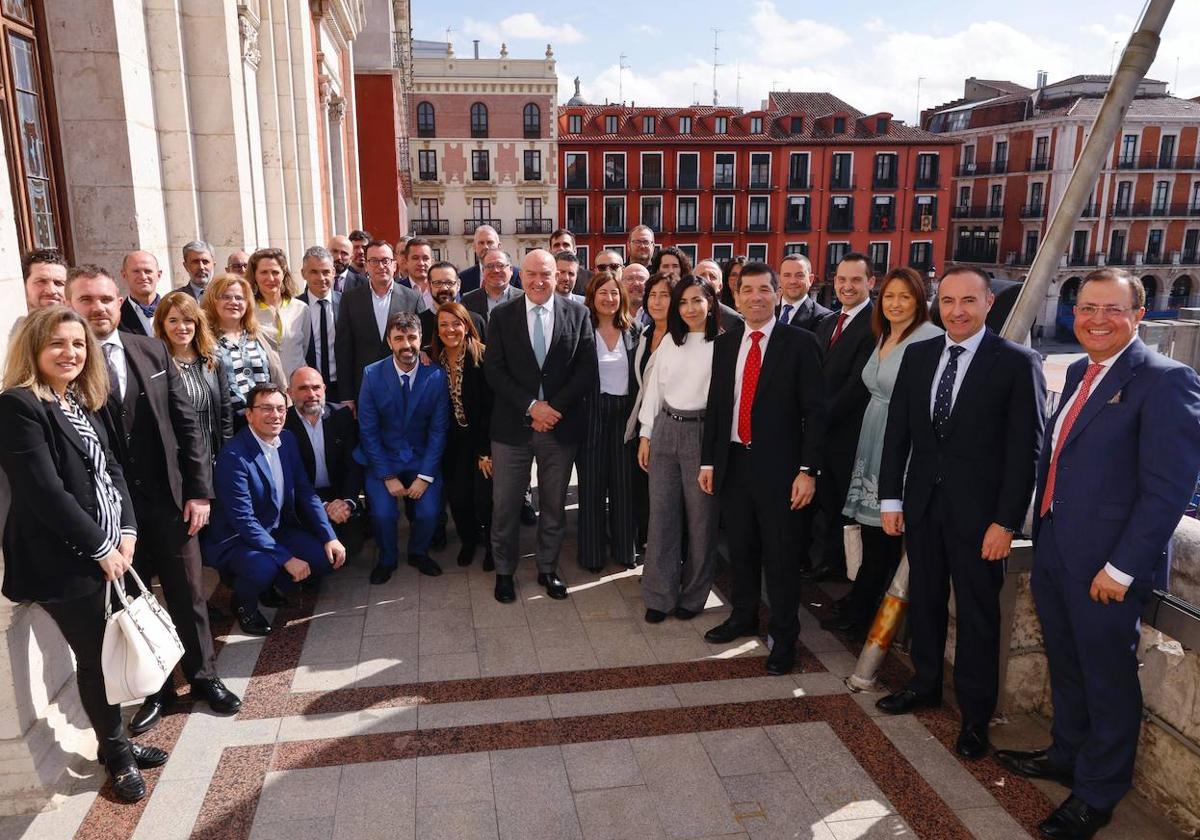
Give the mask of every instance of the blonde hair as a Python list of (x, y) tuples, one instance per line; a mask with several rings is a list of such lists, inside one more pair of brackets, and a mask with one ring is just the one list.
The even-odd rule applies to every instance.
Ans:
[(214, 353), (215, 341), (206, 316), (199, 303), (188, 293), (181, 291), (174, 291), (163, 297), (157, 306), (153, 320), (154, 335), (165, 343), (171, 356), (175, 355), (174, 346), (167, 336), (165, 321), (173, 310), (177, 309), (182, 320), (194, 322), (195, 331), (190, 348), (201, 358), (205, 360), (208, 367), (213, 368), (217, 361)]
[(250, 282), (243, 276), (232, 273), (225, 273), (212, 280), (203, 296), (202, 309), (208, 319), (214, 334), (220, 332), (220, 318), (217, 308), (220, 296), (231, 286), (236, 284), (240, 286), (246, 298), (245, 311), (241, 319), (241, 330), (256, 339), (259, 331), (255, 308), (255, 296)]
[(86, 358), (81, 372), (70, 385), (82, 406), (91, 411), (101, 410), (109, 398), (110, 380), (100, 345), (85, 319), (70, 308), (57, 305), (34, 311), (22, 322), (10, 345), (5, 368), (3, 386), (5, 390), (13, 388), (28, 388), (41, 399), (53, 402), (58, 398), (44, 378), (38, 366), (39, 356), (51, 340), (56, 329), (63, 323), (76, 323), (83, 327), (86, 343)]

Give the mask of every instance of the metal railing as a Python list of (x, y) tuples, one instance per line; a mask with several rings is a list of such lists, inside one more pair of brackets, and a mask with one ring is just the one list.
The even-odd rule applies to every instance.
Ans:
[(552, 229), (552, 219), (517, 219), (515, 223), (516, 225), (516, 234), (520, 235), (525, 234), (549, 234)]
[(415, 235), (420, 236), (449, 236), (449, 220), (443, 219), (417, 219), (412, 222), (412, 228)]
[(475, 231), (479, 226), (488, 225), (495, 229), (498, 235), (502, 234), (502, 223), (500, 219), (478, 218), (465, 219), (463, 229), (465, 235), (473, 235)]

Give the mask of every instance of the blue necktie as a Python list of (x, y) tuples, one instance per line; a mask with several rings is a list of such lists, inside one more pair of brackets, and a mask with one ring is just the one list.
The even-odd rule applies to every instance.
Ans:
[[(545, 333), (542, 317), (546, 310), (544, 306), (540, 305), (533, 307), (534, 319), (532, 344), (535, 357), (540, 370), (543, 366), (547, 352)], [(544, 389), (539, 385), (538, 398), (544, 400)]]
[(939, 380), (935, 396), (932, 420), (935, 432), (939, 438), (943, 438), (944, 428), (949, 419), (953, 405), (953, 389), (957, 374), (957, 364), (959, 356), (964, 352), (966, 348), (952, 344), (948, 349), (950, 357), (946, 366)]
[(401, 409), (403, 414), (407, 415), (409, 397), (411, 392), (410, 387), (410, 379), (409, 374), (401, 374)]
[(790, 304), (784, 304), (783, 306), (780, 320), (785, 324), (790, 324), (791, 314), (794, 307)]

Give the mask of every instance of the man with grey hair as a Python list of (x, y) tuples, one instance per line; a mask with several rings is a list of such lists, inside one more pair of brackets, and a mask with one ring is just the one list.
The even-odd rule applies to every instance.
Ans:
[(784, 256), (779, 270), (780, 292), (780, 305), (777, 313), (781, 323), (815, 332), (817, 324), (831, 312), (809, 296), (813, 277), (810, 260), (804, 255), (796, 253)]
[(206, 242), (202, 240), (193, 240), (184, 245), (182, 249), (183, 266), (185, 274), (189, 277), (189, 282), (181, 288), (199, 302), (208, 284), (213, 277), (214, 265), (213, 248)]
[(307, 319), (302, 319), (301, 328), (306, 337), (302, 342), (305, 349), (305, 364), (319, 372), (329, 393), (338, 395), (336, 358), (335, 351), (336, 323), (342, 295), (333, 288), (335, 273), (334, 260), (329, 250), (319, 245), (308, 248), (303, 255), (300, 273), (306, 283), (306, 290), (297, 297), (308, 305)]
[(643, 326), (649, 323), (643, 307), (645, 285), (649, 279), (649, 270), (638, 262), (625, 267), (619, 274), (619, 281), (625, 287), (629, 302), (630, 315), (638, 325)]
[(226, 273), (231, 273), (240, 275), (244, 277), (248, 268), (250, 255), (243, 249), (234, 250), (229, 256), (225, 268)]
[(698, 261), (693, 268), (693, 275), (707, 280), (712, 287), (719, 298), (723, 287), (723, 277), (721, 269), (717, 262), (711, 258)]
[(500, 304), (521, 296), (523, 291), (514, 287), (513, 280), (515, 270), (507, 253), (496, 247), (485, 252), (481, 259), (481, 266), (483, 270), (483, 283), (481, 287), (468, 291), (462, 288), (462, 273), (459, 277), (463, 305), (470, 311), (480, 315), (486, 323), (493, 309)]
[(629, 263), (638, 263), (649, 266), (655, 252), (655, 241), (653, 229), (645, 225), (638, 225), (630, 231), (627, 250)]
[[(489, 250), (500, 248), (500, 239), (496, 229), (489, 225), (481, 224), (474, 230), (472, 245), (476, 258), (477, 264), (467, 268), (459, 273), (461, 291), (463, 295), (481, 287), (484, 281), (484, 258)], [(517, 289), (521, 289), (520, 274), (517, 268), (513, 266), (509, 281)]]

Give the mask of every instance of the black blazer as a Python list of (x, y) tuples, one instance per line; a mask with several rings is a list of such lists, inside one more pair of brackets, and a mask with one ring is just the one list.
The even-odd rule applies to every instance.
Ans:
[[(72, 600), (96, 592), (105, 581), (93, 554), (106, 538), (96, 521), (98, 507), (91, 464), (82, 439), (56, 404), (41, 400), (28, 388), (12, 388), (0, 395), (0, 462), (14, 490), (3, 536), (5, 560), (3, 594), (11, 600), (44, 602)], [(136, 527), (133, 506), (119, 462), (108, 447), (108, 436), (102, 418), (89, 412), (88, 417), (105, 449), (109, 474), (122, 499), (121, 527)]]
[(113, 393), (106, 408), (110, 438), (131, 483), (139, 487), (141, 496), (152, 500), (166, 495), (179, 509), (188, 499), (209, 499), (213, 497), (212, 465), (196, 419), (195, 409), (188, 397), (174, 362), (168, 354), (165, 344), (157, 339), (121, 333), (128, 373), (125, 400)]
[[(319, 330), (309, 330), (309, 339), (306, 346), (304, 359), (305, 365), (317, 369), (316, 344), (319, 340)], [(331, 307), (329, 315), (333, 322), (331, 325), (334, 329), (334, 336), (336, 342), (336, 325), (342, 298), (342, 293), (332, 292)], [(309, 292), (306, 290), (296, 297), (307, 305), (311, 305)], [(336, 352), (334, 347), (329, 347), (327, 351), (336, 363)], [(328, 387), (332, 383), (325, 383)], [(337, 394), (331, 395), (336, 398)]]
[(136, 314), (135, 305), (127, 296), (121, 307), (121, 314), (118, 329), (124, 332), (142, 336), (153, 336), (153, 332), (148, 332), (144, 327), (142, 322)]
[[(371, 288), (368, 283), (343, 293), (336, 323), (335, 354), (338, 374), (339, 398), (344, 401), (358, 399), (364, 367), (387, 356), (390, 352), (385, 337), (381, 337), (375, 318)], [(389, 316), (398, 312), (418, 313), (426, 307), (419, 293), (393, 282), (389, 307)]]
[(489, 338), (485, 355), (485, 374), (495, 396), (491, 427), (492, 440), (516, 446), (528, 443), (532, 434), (526, 409), (538, 396), (540, 385), (549, 404), (563, 415), (553, 431), (555, 438), (564, 443), (579, 443), (585, 431), (584, 397), (591, 390), (596, 368), (594, 337), (589, 311), (582, 305), (551, 295), (554, 323), (543, 367), (539, 370), (533, 352), (523, 296), (495, 307), (489, 322)]
[[(781, 320), (781, 323), (815, 332), (822, 319), (831, 314), (830, 310), (816, 302), (811, 296), (806, 296), (803, 300), (790, 314), (789, 320), (785, 322)], [(776, 307), (776, 315), (779, 316), (782, 309), (782, 304)]]
[(948, 339), (939, 337), (909, 345), (905, 350), (889, 406), (879, 480), (879, 499), (902, 499), (905, 521), (910, 524), (924, 516), (936, 485), (953, 506), (953, 519), (962, 538), (981, 542), (985, 531), (992, 522), (1020, 531), (1030, 503), (1045, 421), (1046, 390), (1040, 357), (1034, 351), (1002, 339), (988, 329), (964, 376), (943, 439), (937, 438), (932, 424), (930, 404), (934, 376)]
[(871, 397), (862, 379), (862, 371), (875, 348), (875, 339), (870, 325), (873, 304), (869, 302), (846, 326), (837, 342), (831, 348), (829, 342), (836, 327), (838, 313), (831, 313), (821, 320), (816, 329), (819, 348), (823, 350), (822, 369), (828, 406), (825, 445), (827, 458), (853, 458), (857, 448), (863, 414)]
[[(489, 319), (489, 313), (487, 305), (487, 295), (485, 290), (477, 289), (462, 295), (461, 302), (468, 311), (480, 316), (486, 326)], [(520, 289), (510, 285), (507, 301), (518, 299), (524, 294)]]
[[(801, 466), (814, 466), (819, 462), (825, 430), (825, 405), (818, 344), (810, 332), (784, 328), (777, 323), (767, 343), (751, 413), (753, 440), (750, 452), (753, 474), (775, 490), (781, 500), (787, 499), (790, 488)], [(726, 472), (730, 439), (733, 430), (737, 357), (746, 326), (740, 322), (716, 338), (713, 351), (713, 367), (702, 440), (701, 463), (714, 466), (714, 492), (719, 492)]]
[(466, 429), (459, 426), (454, 415), (452, 401), (449, 417), (447, 452), (467, 440), (476, 458), (491, 455), (491, 441), (490, 430), (494, 401), (494, 395), (485, 375), (483, 359), (476, 365), (468, 354), (464, 361), (461, 392), (464, 411), (468, 424)]
[[(437, 330), (437, 311), (427, 309), (419, 313), (422, 332), (422, 346), (427, 347), (431, 344), (432, 338)], [(481, 340), (486, 343), (486, 318), (477, 312), (467, 310)]]
[[(369, 284), (369, 279), (367, 275), (359, 272), (349, 265), (344, 273), (342, 289), (337, 294), (344, 294), (349, 291), (360, 286)], [(335, 278), (335, 290), (336, 288), (336, 276)]]
[[(358, 425), (351, 410), (347, 407), (327, 407), (322, 421), (325, 453), (325, 464), (333, 491), (342, 499), (357, 500), (364, 487), (364, 468), (353, 458), (353, 453), (358, 444)], [(293, 405), (288, 411), (285, 422), (285, 428), (292, 433), (297, 442), (303, 464), (310, 481), (315, 482), (316, 478), (315, 454), (304, 426), (304, 422)]]
[[(464, 295), (481, 287), (481, 266), (473, 265), (459, 272), (460, 288), (460, 295)], [(517, 289), (521, 289), (520, 272), (518, 266), (514, 266), (510, 285)]]
[(204, 377), (210, 391), (210, 406), (218, 407), (213, 417), (213, 424), (211, 446), (211, 454), (214, 461), (221, 449), (234, 435), (234, 414), (232, 406), (227, 372), (218, 355), (213, 368), (204, 367)]

